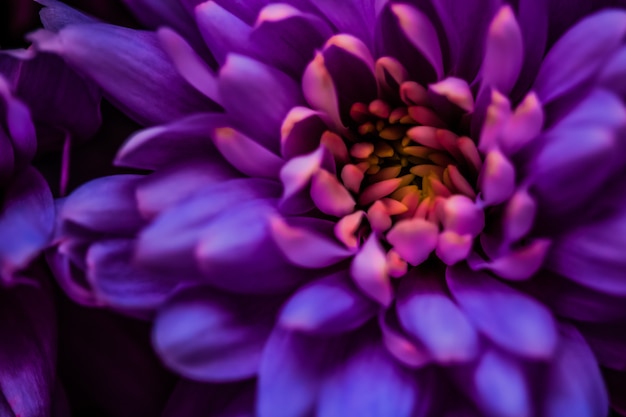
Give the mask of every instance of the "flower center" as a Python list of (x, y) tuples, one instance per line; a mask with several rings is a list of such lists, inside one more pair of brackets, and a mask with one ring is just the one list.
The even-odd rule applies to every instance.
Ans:
[[(476, 197), (475, 184), (482, 162), (474, 143), (470, 138), (457, 135), (449, 129), (447, 123), (441, 119), (430, 105), (425, 88), (414, 82), (406, 82), (400, 87), (402, 99), (394, 106), (381, 98), (368, 103), (356, 103), (351, 106), (350, 115), (353, 123), (349, 134), (344, 138), (352, 162), (342, 166), (341, 175), (344, 185), (357, 196), (357, 202), (364, 210), (380, 201), (388, 208), (394, 204), (396, 212), (402, 211), (402, 218), (414, 217), (418, 208), (422, 206), (419, 217), (430, 218), (437, 202), (457, 194), (464, 195), (473, 201)], [(406, 209), (394, 203), (389, 200), (401, 203)]]

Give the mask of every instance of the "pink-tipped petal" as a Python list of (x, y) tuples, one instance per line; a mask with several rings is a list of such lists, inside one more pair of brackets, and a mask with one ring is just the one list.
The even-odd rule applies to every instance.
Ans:
[(403, 220), (397, 223), (387, 235), (387, 239), (393, 246), (395, 251), (405, 260), (412, 265), (418, 265), (425, 261), (437, 246), (438, 232), (438, 227), (434, 224), (428, 221), (421, 219), (412, 219), (410, 220)]
[(387, 306), (391, 303), (393, 296), (393, 289), (390, 282), (385, 253), (376, 235), (372, 233), (353, 260), (351, 266), (351, 274), (353, 279), (359, 288), (367, 295), (381, 304)]

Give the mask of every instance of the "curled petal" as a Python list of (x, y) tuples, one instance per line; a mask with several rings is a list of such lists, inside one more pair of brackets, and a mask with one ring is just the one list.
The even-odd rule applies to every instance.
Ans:
[(435, 224), (422, 219), (412, 219), (398, 222), (387, 235), (387, 240), (393, 245), (394, 249), (401, 257), (412, 265), (418, 265), (426, 260), (437, 245), (438, 229)]

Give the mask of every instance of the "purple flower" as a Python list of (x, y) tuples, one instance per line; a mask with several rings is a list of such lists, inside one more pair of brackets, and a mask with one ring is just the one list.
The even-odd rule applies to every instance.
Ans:
[(149, 175), (107, 177), (88, 183), (62, 202), (55, 250), (48, 257), (62, 286), (76, 301), (155, 319), (153, 341), (164, 362), (185, 377), (220, 383), (257, 377), (254, 407), (258, 416), (419, 416), (423, 415), (552, 416), (605, 416), (610, 406), (599, 366), (623, 372), (626, 280), (624, 186), (625, 125), (626, 11), (606, 2), (567, 4), (528, 0), (500, 2), (290, 0), (288, 4), (259, 1), (245, 2), (127, 1), (140, 19), (158, 32), (138, 31), (97, 22), (51, 0), (46, 0), (45, 29), (31, 36), (38, 50), (56, 53), (100, 86), (110, 101), (147, 128), (131, 137), (118, 154), (117, 164), (155, 171)]

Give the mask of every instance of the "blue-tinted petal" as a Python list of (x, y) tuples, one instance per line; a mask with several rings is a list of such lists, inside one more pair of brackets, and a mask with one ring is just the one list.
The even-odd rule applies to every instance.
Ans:
[(513, 289), (482, 272), (471, 271), (466, 267), (460, 265), (448, 268), (446, 275), (449, 288), (454, 297), (476, 327), (497, 344), (511, 352), (533, 358), (549, 358), (553, 355), (557, 341), (556, 324), (549, 310), (537, 301), (530, 297)]
[(153, 339), (156, 350), (167, 366), (189, 378), (205, 381), (229, 381), (249, 378), (257, 373), (263, 348), (271, 330), (276, 306), (267, 300), (250, 298), (243, 304), (241, 298), (221, 293), (209, 288), (190, 288), (172, 298), (161, 310), (157, 316), (153, 331)]

